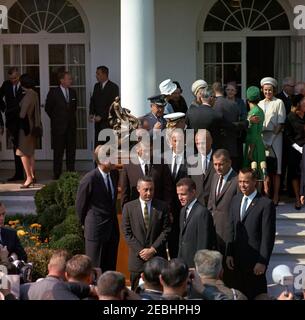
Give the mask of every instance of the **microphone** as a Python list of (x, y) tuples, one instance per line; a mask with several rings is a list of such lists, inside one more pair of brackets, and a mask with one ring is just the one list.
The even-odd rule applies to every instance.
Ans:
[(262, 161), (260, 164), (261, 169), (263, 174), (264, 180), (268, 175), (267, 170), (267, 166), (266, 161)]

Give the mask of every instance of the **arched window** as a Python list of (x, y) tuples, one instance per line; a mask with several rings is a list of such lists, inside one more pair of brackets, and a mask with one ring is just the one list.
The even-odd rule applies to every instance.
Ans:
[(85, 31), (84, 25), (81, 16), (74, 6), (69, 1), (57, 0), (17, 0), (9, 10), (8, 15), (8, 29), (5, 33), (38, 33), (41, 31), (45, 31), (49, 33), (84, 33)]
[(289, 30), (290, 27), (288, 18), (284, 10), (277, 0), (218, 0), (208, 14), (204, 26), (204, 31), (236, 31), (249, 30), (254, 31), (277, 30)]

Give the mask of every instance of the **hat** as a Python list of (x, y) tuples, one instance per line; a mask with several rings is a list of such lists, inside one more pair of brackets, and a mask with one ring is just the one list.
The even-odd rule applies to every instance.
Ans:
[(197, 80), (192, 84), (192, 88), (191, 89), (194, 95), (196, 96), (197, 93), (199, 89), (208, 87), (208, 85), (206, 81), (202, 80)]
[(251, 103), (251, 101), (255, 101), (260, 100), (261, 96), (260, 95), (260, 90), (259, 88), (255, 86), (252, 86), (248, 88), (246, 93), (246, 97)]
[(171, 79), (168, 79), (164, 81), (159, 85), (160, 93), (163, 95), (170, 95), (177, 89), (177, 85), (173, 83)]
[(148, 98), (148, 100), (149, 100), (151, 104), (157, 104), (155, 105), (165, 106), (167, 102), (165, 101), (164, 96), (165, 95), (160, 94), (162, 95), (156, 95)]
[(260, 85), (261, 83), (261, 87), (262, 87), (267, 84), (274, 86), (272, 87), (277, 87), (277, 82), (274, 78), (270, 77), (266, 77), (262, 79)]
[(165, 119), (170, 122), (173, 121), (177, 121), (177, 120), (185, 117), (185, 113), (179, 112), (175, 112), (177, 113), (171, 113), (164, 116), (164, 120)]

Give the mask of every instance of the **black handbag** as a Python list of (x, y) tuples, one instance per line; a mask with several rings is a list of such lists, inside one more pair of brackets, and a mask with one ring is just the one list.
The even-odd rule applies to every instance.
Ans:
[(277, 159), (276, 155), (272, 146), (267, 150), (266, 151), (266, 160), (267, 170), (268, 174), (276, 174), (277, 172)]

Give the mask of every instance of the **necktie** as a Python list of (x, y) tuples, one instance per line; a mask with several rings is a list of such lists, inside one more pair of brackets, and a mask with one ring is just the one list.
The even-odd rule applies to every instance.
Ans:
[(112, 195), (111, 184), (110, 179), (110, 175), (108, 172), (107, 177), (107, 188), (110, 199), (112, 199)]
[(207, 157), (205, 156), (203, 156), (202, 163), (203, 161), (202, 165), (202, 169), (204, 176), (206, 174), (207, 166)]
[(69, 92), (68, 88), (65, 88), (66, 98), (66, 102), (69, 103)]
[(144, 222), (146, 229), (147, 231), (149, 227), (150, 220), (148, 212), (148, 207), (146, 202), (145, 201), (144, 208)]
[(175, 154), (174, 159), (174, 164), (172, 173), (172, 177), (175, 178), (177, 173), (177, 157)]
[(146, 162), (144, 167), (145, 175), (146, 176), (150, 175), (149, 174), (149, 167), (147, 163)]
[(218, 186), (216, 194), (216, 198), (217, 197), (220, 195), (222, 187), (223, 181), (223, 177), (224, 176), (220, 175)]
[(240, 220), (242, 221), (246, 212), (249, 198), (248, 197), (244, 197), (244, 201), (240, 212)]
[(186, 225), (188, 214), (188, 208), (187, 206), (184, 214), (184, 227)]

